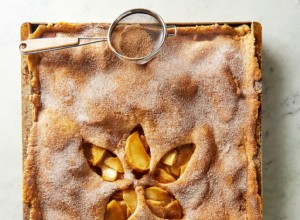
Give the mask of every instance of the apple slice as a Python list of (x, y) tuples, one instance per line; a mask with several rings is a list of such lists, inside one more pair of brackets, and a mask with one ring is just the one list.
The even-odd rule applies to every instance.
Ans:
[(185, 164), (189, 161), (191, 157), (194, 152), (194, 146), (192, 144), (189, 144), (182, 146), (179, 148), (178, 159), (178, 164), (181, 166)]
[[(157, 167), (156, 169), (160, 168), (162, 169), (168, 174), (172, 176), (176, 179), (178, 179), (178, 178), (180, 174), (180, 167), (176, 166), (178, 165), (176, 164), (172, 166), (169, 166), (164, 164), (161, 162), (160, 162)], [(157, 170), (156, 172), (158, 172)]]
[(170, 174), (163, 169), (159, 168), (157, 168), (155, 172), (155, 177), (159, 182), (163, 183), (167, 183), (175, 181), (176, 179)]
[(186, 169), (186, 168), (188, 164), (188, 163), (185, 164), (180, 167), (180, 175), (182, 175)]
[(165, 207), (165, 218), (170, 219), (181, 219), (182, 217), (182, 209), (178, 201), (176, 200), (173, 201), (166, 206)]
[(151, 200), (163, 202), (165, 205), (171, 202), (172, 199), (169, 193), (166, 191), (160, 188), (156, 187), (150, 187), (145, 189), (145, 196), (146, 200)]
[(123, 197), (124, 201), (128, 208), (131, 214), (132, 213), (135, 211), (135, 210), (137, 206), (137, 196), (134, 190), (132, 189), (128, 189), (130, 190), (124, 190), (123, 193)]
[(140, 139), (139, 135), (140, 134), (136, 131), (129, 136), (126, 141), (125, 151), (126, 157), (127, 160), (132, 169), (139, 172), (143, 172), (149, 170), (150, 157), (147, 153)]
[(103, 148), (93, 145), (88, 147), (87, 147), (84, 149), (85, 153), (86, 156), (88, 161), (94, 166), (95, 166), (100, 163), (105, 158), (107, 150)]
[(118, 175), (117, 171), (103, 164), (102, 166), (101, 164), (102, 177), (104, 180), (112, 182), (116, 180), (117, 179), (117, 175)]
[(177, 151), (175, 150), (173, 150), (169, 152), (161, 159), (161, 162), (169, 166), (173, 166), (176, 162), (178, 155)]
[(163, 201), (158, 201), (149, 199), (145, 201), (148, 203), (152, 203), (150, 204), (154, 206), (164, 207), (165, 206), (165, 202)]
[(164, 203), (160, 201), (150, 200), (146, 200), (146, 202), (148, 206), (152, 213), (161, 218), (164, 218), (165, 214), (165, 210), (163, 206), (164, 204)]
[(180, 176), (180, 165), (179, 167), (178, 163), (174, 164), (173, 166), (169, 167), (169, 170), (172, 175), (177, 178)]
[(118, 201), (119, 206), (121, 207), (123, 212), (124, 216), (127, 216), (127, 206), (124, 201)]
[(126, 219), (122, 209), (116, 200), (113, 200), (108, 203), (105, 215), (105, 220), (124, 220)]
[(111, 157), (107, 158), (104, 162), (104, 164), (111, 168), (115, 170), (119, 173), (124, 173), (123, 167), (120, 161), (117, 157)]

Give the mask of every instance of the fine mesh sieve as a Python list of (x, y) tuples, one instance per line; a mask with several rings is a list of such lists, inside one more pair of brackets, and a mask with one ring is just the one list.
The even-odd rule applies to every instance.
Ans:
[(85, 45), (98, 42), (107, 41), (110, 48), (119, 58), (141, 64), (145, 63), (151, 60), (158, 52), (163, 45), (167, 36), (176, 36), (176, 26), (172, 25), (170, 27), (174, 28), (174, 34), (167, 34), (167, 26), (159, 15), (149, 10), (143, 9), (132, 9), (121, 14), (110, 26), (106, 37), (65, 37), (49, 38), (31, 39), (22, 41), (19, 47), (21, 53), (25, 54), (38, 53)]

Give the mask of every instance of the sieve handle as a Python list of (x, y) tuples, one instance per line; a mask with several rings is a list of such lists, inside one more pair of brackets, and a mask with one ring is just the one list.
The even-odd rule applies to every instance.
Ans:
[(20, 52), (24, 54), (30, 54), (44, 52), (62, 49), (66, 48), (79, 46), (94, 43), (103, 41), (107, 40), (106, 38), (80, 37), (81, 38), (69, 37), (59, 37), (55, 38), (46, 38), (32, 39), (26, 40), (21, 42), (19, 46)]

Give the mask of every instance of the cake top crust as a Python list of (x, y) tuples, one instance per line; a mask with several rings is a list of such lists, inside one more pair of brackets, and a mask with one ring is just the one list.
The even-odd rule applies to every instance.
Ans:
[[(226, 25), (209, 25), (203, 26), (179, 27), (176, 37), (168, 37), (163, 47), (156, 57), (147, 64), (140, 65), (120, 60), (113, 53), (105, 42), (67, 49), (37, 54), (28, 56), (28, 66), (33, 75), (32, 82), (33, 93), (31, 99), (34, 110), (35, 120), (32, 125), (24, 166), (24, 202), (32, 205), (29, 214), (32, 219), (104, 219), (107, 205), (110, 198), (115, 192), (131, 187), (136, 191), (138, 204), (130, 219), (159, 219), (149, 208), (145, 200), (144, 189), (150, 186), (156, 186), (169, 192), (179, 202), (183, 212), (183, 219), (261, 219), (261, 201), (258, 189), (257, 170), (258, 145), (256, 141), (256, 123), (258, 115), (260, 91), (260, 71), (255, 53), (255, 39), (251, 27), (244, 25), (233, 27)], [(91, 169), (83, 151), (82, 143), (87, 143), (107, 149), (119, 158), (124, 169), (124, 176), (112, 182), (106, 181)], [(191, 143), (196, 147), (184, 172), (175, 182), (161, 183), (154, 178), (156, 168), (164, 155), (177, 147)], [(149, 146), (150, 161), (149, 172), (137, 179), (126, 158), (125, 146), (127, 138), (137, 127), (141, 128)], [(76, 36), (102, 36), (106, 33), (108, 26), (104, 24), (75, 24), (60, 23), (40, 26), (29, 38)]]

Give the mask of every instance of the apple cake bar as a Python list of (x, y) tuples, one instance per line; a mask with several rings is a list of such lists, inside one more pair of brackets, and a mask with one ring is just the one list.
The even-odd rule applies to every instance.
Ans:
[[(84, 219), (122, 220), (127, 219), (161, 219), (214, 220), (219, 219), (254, 220), (261, 219), (261, 123), (260, 117), (261, 95), (261, 26), (257, 23), (233, 23), (229, 24), (178, 24), (177, 36), (168, 37), (162, 49), (154, 59), (144, 65), (140, 65), (120, 60), (110, 50), (105, 42), (79, 47), (22, 56), (23, 149), (23, 187), (24, 219)], [(38, 24), (24, 23), (21, 28), (21, 40), (49, 37), (87, 36), (91, 37), (102, 36), (107, 32), (108, 24), (87, 23), (83, 24), (58, 23), (54, 24)]]

